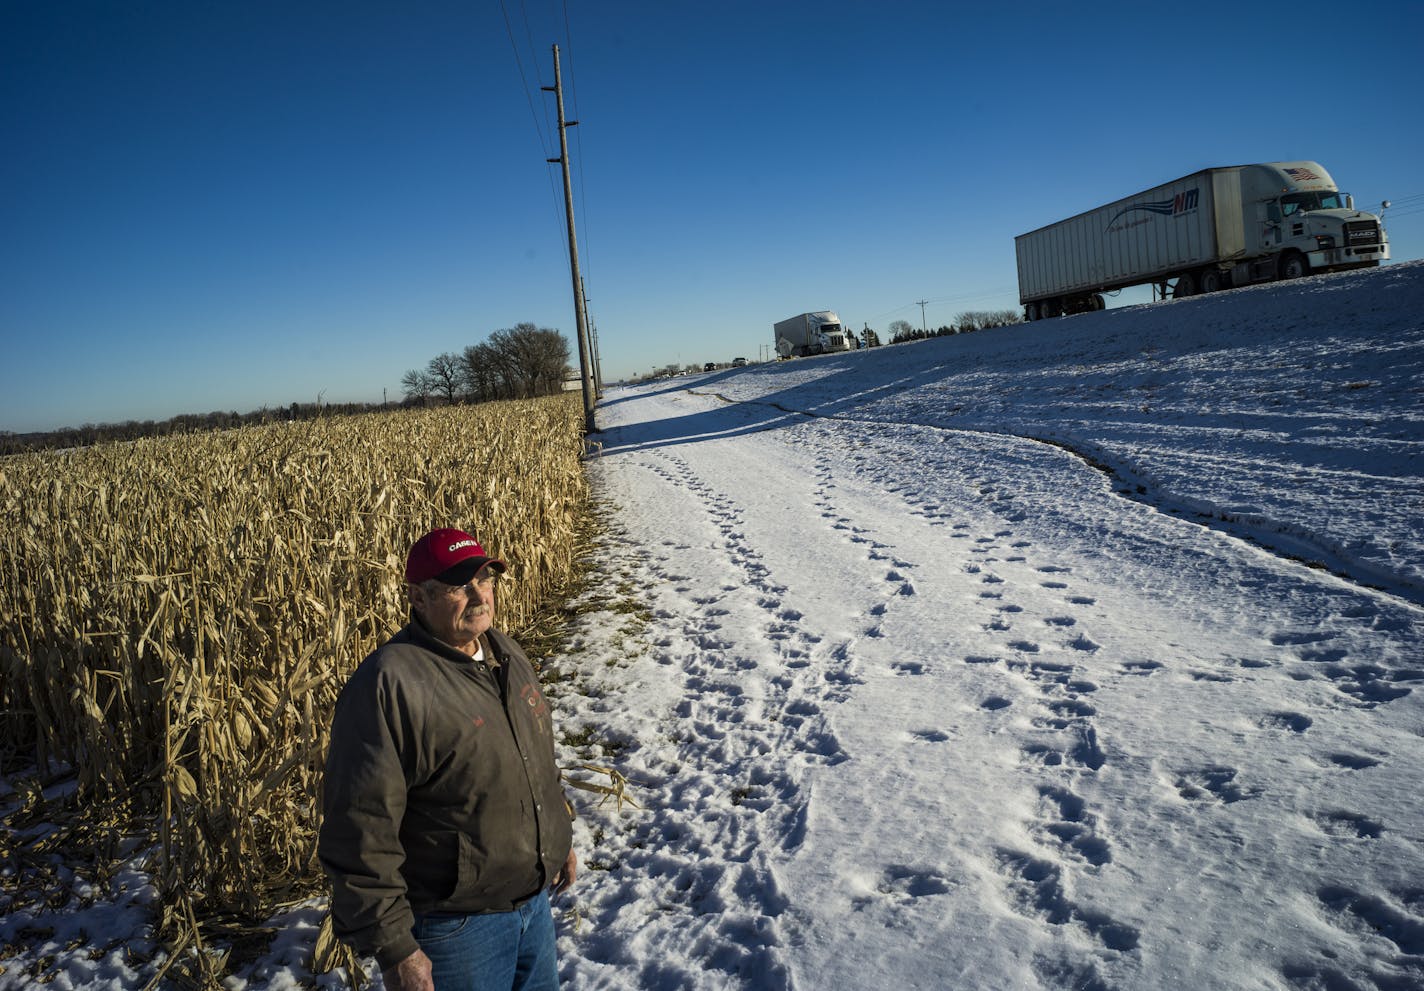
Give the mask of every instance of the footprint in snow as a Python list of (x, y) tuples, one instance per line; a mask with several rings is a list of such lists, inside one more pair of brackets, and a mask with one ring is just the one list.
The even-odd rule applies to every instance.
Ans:
[(1328, 885), (1316, 891), (1321, 904), (1334, 916), (1333, 921), (1343, 929), (1364, 936), (1382, 937), (1393, 943), (1402, 954), (1415, 957), (1424, 956), (1424, 918), (1419, 913), (1424, 896), (1418, 889), (1380, 894), (1366, 894), (1344, 886)]
[(1345, 811), (1333, 811), (1317, 814), (1312, 817), (1323, 832), (1331, 836), (1339, 838), (1375, 839), (1380, 837), (1384, 831), (1382, 824), (1363, 815)]
[(1310, 631), (1280, 631), (1271, 635), (1269, 639), (1272, 644), (1278, 646), (1294, 646), (1319, 643), (1333, 638), (1333, 634)]
[(1000, 872), (1008, 883), (1010, 892), (1021, 914), (1039, 918), (1052, 925), (1080, 925), (1106, 949), (1119, 952), (1132, 951), (1140, 944), (1140, 932), (1133, 927), (1116, 921), (1104, 913), (1078, 904), (1068, 898), (1060, 866), (1048, 860), (1008, 848), (999, 848), (996, 853)]
[(1122, 673), (1130, 675), (1149, 675), (1163, 667), (1160, 662), (1150, 661), (1129, 661), (1122, 664)]
[(1179, 796), (1188, 801), (1197, 802), (1215, 800), (1225, 804), (1229, 804), (1256, 797), (1260, 790), (1244, 787), (1236, 781), (1237, 770), (1222, 766), (1208, 766), (1183, 772), (1176, 780), (1176, 786)]
[(1220, 672), (1200, 670), (1190, 670), (1188, 673), (1192, 681), (1214, 683), (1230, 683), (1236, 680), (1229, 675)]
[(856, 886), (864, 894), (856, 894), (851, 899), (851, 907), (856, 911), (863, 911), (879, 902), (905, 903), (911, 900), (945, 894), (951, 890), (952, 883), (948, 876), (934, 870), (918, 868), (907, 865), (892, 864), (887, 866), (872, 888), (863, 882)]
[(1262, 728), (1271, 729), (1287, 730), (1301, 735), (1313, 724), (1313, 720), (1303, 714), (1285, 711), (1269, 713), (1260, 720), (1259, 724)]
[(1093, 831), (1093, 817), (1088, 814), (1084, 800), (1068, 789), (1057, 786), (1045, 785), (1039, 788), (1041, 829), (1055, 839), (1066, 852), (1080, 857), (1096, 868), (1110, 863), (1112, 859), (1108, 844)]
[(952, 887), (950, 879), (945, 875), (935, 870), (918, 868), (906, 865), (888, 865), (876, 889), (883, 894), (892, 894), (915, 898), (926, 897), (948, 893)]

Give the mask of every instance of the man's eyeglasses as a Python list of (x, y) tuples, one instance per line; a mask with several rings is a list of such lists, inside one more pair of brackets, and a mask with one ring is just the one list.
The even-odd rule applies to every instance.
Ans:
[(469, 583), (462, 585), (448, 585), (444, 587), (443, 594), (453, 597), (459, 594), (463, 594), (467, 597), (473, 596), (477, 590), (488, 591), (496, 585), (499, 576), (496, 572), (479, 577)]

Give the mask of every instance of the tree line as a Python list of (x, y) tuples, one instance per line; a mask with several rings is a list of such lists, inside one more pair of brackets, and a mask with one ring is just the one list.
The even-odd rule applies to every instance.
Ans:
[(432, 357), (424, 368), (407, 370), (400, 383), (407, 403), (425, 404), (433, 399), (449, 403), (532, 398), (561, 392), (570, 373), (570, 345), (559, 331), (523, 321), (514, 327), (494, 331), (485, 342), (465, 347), (460, 353), (446, 352)]
[(250, 425), (307, 420), (338, 415), (365, 413), (392, 408), (394, 404), (362, 403), (318, 403), (292, 403), (288, 406), (264, 407), (249, 412), (221, 411), (182, 414), (163, 420), (130, 420), (114, 423), (86, 423), (79, 427), (65, 427), (52, 430), (20, 433), (0, 430), (0, 456), (44, 450), (57, 450), (109, 442), (124, 442), (145, 438), (231, 429)]
[(905, 319), (893, 321), (888, 328), (892, 343), (926, 339), (931, 337), (946, 336), (1017, 324), (1024, 321), (1021, 311), (1010, 309), (994, 311), (971, 311), (958, 314), (953, 323), (931, 330), (915, 328)]
[(526, 323), (493, 332), (485, 343), (468, 346), (459, 354), (446, 353), (431, 359), (424, 370), (407, 371), (401, 380), (405, 400), (402, 404), (346, 403), (292, 403), (288, 406), (266, 407), (245, 413), (233, 411), (181, 414), (165, 420), (129, 420), (118, 423), (87, 423), (81, 426), (25, 433), (0, 431), (0, 456), (178, 434), (229, 429), (256, 424), (314, 419), (325, 416), (362, 413), (427, 404), (433, 400), (450, 403), (537, 397), (559, 392), (569, 371), (569, 344), (558, 331)]

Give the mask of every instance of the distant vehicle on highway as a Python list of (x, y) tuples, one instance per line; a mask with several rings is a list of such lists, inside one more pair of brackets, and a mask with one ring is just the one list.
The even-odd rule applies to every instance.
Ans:
[(744, 357), (735, 357), (732, 362), (732, 367), (742, 367), (748, 365), (748, 360)]
[(708, 362), (704, 364), (704, 371), (712, 371), (716, 370), (717, 366), (715, 362)]
[(773, 331), (776, 353), (783, 359), (797, 356), (846, 351), (850, 349), (839, 316), (831, 311), (820, 311), (801, 314), (774, 324)]

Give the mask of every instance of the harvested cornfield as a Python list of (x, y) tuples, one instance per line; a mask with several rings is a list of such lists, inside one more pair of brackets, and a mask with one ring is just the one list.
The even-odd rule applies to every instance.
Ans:
[(10, 767), (72, 768), (79, 781), (70, 819), (103, 809), (106, 827), (88, 837), (154, 832), (161, 841), (160, 889), (202, 902), (202, 914), (260, 919), (272, 905), (321, 886), (314, 858), (317, 798), (331, 705), (353, 666), (407, 620), (401, 577), (405, 551), (416, 536), (437, 525), (464, 527), (511, 565), (500, 592), (498, 623), (518, 636), (529, 632), (539, 606), (573, 578), (575, 529), (586, 510), (587, 492), (580, 464), (582, 410), (576, 398), (558, 398), (328, 419), (13, 457), (0, 464), (0, 753)]

